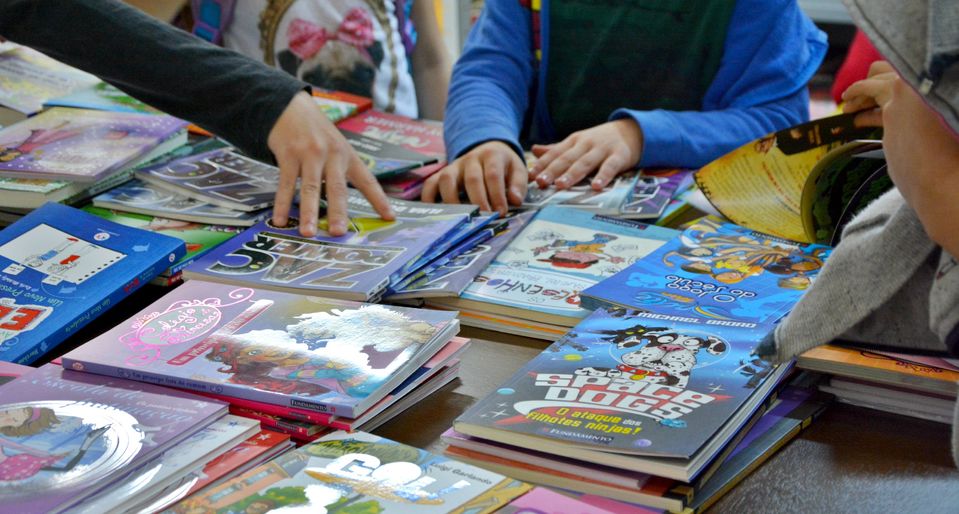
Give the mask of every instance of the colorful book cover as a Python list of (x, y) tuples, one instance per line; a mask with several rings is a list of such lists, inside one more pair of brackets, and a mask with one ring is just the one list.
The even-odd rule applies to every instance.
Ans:
[(355, 113), (361, 113), (370, 110), (374, 106), (371, 98), (344, 92), (313, 87), (312, 90), (313, 97), (325, 98), (353, 104), (355, 108)]
[(93, 206), (85, 206), (84, 211), (115, 223), (148, 231), (162, 234), (182, 240), (185, 244), (186, 250), (184, 257), (174, 263), (164, 274), (169, 275), (176, 274), (197, 258), (241, 232), (240, 228), (182, 221), (105, 209)]
[(272, 454), (290, 446), (290, 435), (268, 430), (261, 430), (260, 432), (223, 453), (206, 464), (189, 490), (190, 495), (227, 477), (239, 469), (243, 470), (248, 463), (260, 460), (263, 456)]
[(357, 107), (355, 104), (321, 96), (314, 95), (314, 101), (329, 119), (334, 123), (341, 121), (355, 114)]
[(436, 353), (455, 333), (458, 327), (453, 313), (357, 303), (250, 289), (189, 280), (135, 316), (63, 357), (64, 366), (98, 373), (334, 414), (355, 418), (381, 399)]
[(534, 182), (529, 184), (522, 206), (525, 209), (538, 209), (548, 205), (555, 205), (585, 209), (598, 214), (619, 215), (621, 207), (632, 189), (639, 175), (634, 172), (630, 172), (619, 175), (606, 187), (598, 192), (591, 187), (591, 177), (587, 178), (575, 185), (565, 189), (559, 189), (554, 186), (541, 188)]
[(63, 340), (130, 293), (160, 274), (185, 254), (184, 243), (178, 239), (116, 224), (76, 209), (49, 202), (0, 232), (0, 356), (0, 360), (29, 364), (35, 362)]
[(445, 147), (443, 142), (442, 125), (436, 122), (426, 122), (383, 112), (370, 110), (341, 122), (337, 125), (341, 132), (373, 174), (379, 178), (392, 176), (437, 162), (445, 157)]
[(693, 180), (693, 170), (685, 169), (666, 169), (664, 170), (642, 170), (620, 207), (619, 213), (621, 217), (632, 219), (657, 219), (662, 215), (675, 194), (691, 184)]
[(589, 313), (580, 307), (580, 292), (598, 282), (616, 274), (673, 238), (676, 232), (669, 229), (601, 216), (577, 209), (565, 207), (547, 206), (496, 257), (488, 267), (480, 273), (461, 295), (461, 299), (508, 307), (532, 317), (547, 314), (577, 321)]
[(770, 326), (787, 313), (811, 284), (831, 251), (827, 246), (797, 243), (747, 229), (712, 218), (704, 218), (683, 231), (681, 235), (639, 261), (634, 263), (610, 279), (589, 288), (583, 292), (584, 305), (589, 308), (612, 305), (646, 310), (678, 318), (689, 323), (750, 327)]
[(418, 197), (422, 189), (422, 186), (426, 179), (443, 168), (446, 164), (445, 160), (437, 163), (419, 167), (410, 171), (381, 181), (381, 185), (387, 194), (396, 195), (396, 194), (411, 195), (415, 192), (415, 197)]
[(407, 267), (443, 240), (446, 234), (465, 220), (467, 215), (445, 214), (451, 211), (447, 206), (428, 204), (405, 206), (393, 200), (397, 221), (387, 222), (359, 207), (368, 203), (357, 204), (351, 195), (350, 206), (351, 221), (348, 233), (342, 236), (332, 236), (325, 229), (325, 219), (321, 220), (317, 236), (306, 238), (300, 236), (295, 212), (285, 228), (275, 227), (269, 219), (259, 223), (200, 258), (185, 270), (186, 277), (307, 294), (317, 294), (361, 301), (373, 301), (380, 297), (390, 284), (402, 278)]
[[(512, 378), (457, 419), (453, 427), (460, 433), (511, 444), (551, 453), (562, 447), (570, 452), (559, 454), (579, 459), (571, 450), (581, 448), (613, 454), (690, 460), (701, 456), (708, 442), (715, 442), (721, 430), (729, 435), (730, 426), (743, 422), (775, 381), (768, 379), (784, 371), (756, 358), (750, 353), (766, 332), (719, 326), (706, 327), (669, 320), (655, 314), (625, 309), (599, 310), (523, 367)], [(693, 476), (670, 475), (663, 469), (653, 471), (639, 458), (629, 469), (687, 481)], [(610, 457), (606, 465), (620, 466)]]
[(169, 116), (111, 112), (61, 108), (53, 108), (0, 130), (0, 176), (19, 178), (66, 179), (81, 182), (94, 182), (132, 162), (159, 145), (181, 133), (186, 123)]
[(300, 449), (281, 456), (230, 481), (178, 503), (166, 512), (173, 514), (196, 513), (235, 513), (257, 511), (296, 509), (305, 512), (374, 513), (443, 513), (458, 514), (490, 512), (529, 490), (529, 486), (506, 477), (364, 432), (336, 432)]
[(162, 112), (132, 97), (108, 83), (100, 82), (92, 86), (77, 90), (65, 95), (52, 98), (44, 102), (44, 107), (62, 107), (121, 112), (157, 114), (162, 114)]
[(94, 197), (93, 202), (97, 207), (191, 222), (244, 227), (252, 226), (270, 216), (270, 212), (266, 210), (247, 212), (230, 209), (205, 202), (174, 192), (140, 180), (134, 180)]
[(59, 512), (81, 502), (185, 440), (224, 414), (226, 405), (186, 394), (173, 395), (169, 390), (149, 385), (73, 372), (50, 363), (3, 386), (3, 398), (0, 402), (0, 501), (12, 512)]
[(885, 354), (867, 350), (830, 345), (822, 345), (807, 351), (797, 357), (797, 366), (804, 369), (848, 377), (875, 381), (891, 385), (897, 385), (931, 393), (944, 394), (955, 397), (957, 393), (956, 383), (959, 382), (959, 372), (889, 356)]
[(140, 170), (136, 174), (141, 180), (200, 201), (231, 209), (252, 212), (272, 206), (279, 178), (279, 169), (242, 155), (231, 148), (222, 148), (212, 151), (193, 155)]
[(0, 103), (26, 115), (31, 115), (41, 110), (46, 100), (96, 83), (100, 80), (94, 76), (71, 67), (27, 47), (17, 46), (11, 48), (5, 43), (6, 51), (0, 52)]
[(264, 427), (278, 429), (285, 433), (302, 437), (306, 437), (330, 431), (328, 426), (319, 425), (297, 420), (292, 420), (284, 418), (278, 415), (255, 410), (250, 408), (231, 405), (230, 410), (231, 414), (251, 420), (255, 420)]

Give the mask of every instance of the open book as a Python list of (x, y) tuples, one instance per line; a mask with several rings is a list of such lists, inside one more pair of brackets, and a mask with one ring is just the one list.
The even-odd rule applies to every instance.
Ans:
[(856, 113), (837, 115), (812, 121), (773, 133), (751, 142), (711, 162), (695, 174), (696, 183), (716, 209), (734, 223), (759, 231), (800, 242), (814, 242), (836, 245), (843, 226), (863, 207), (893, 185), (886, 172), (882, 148), (876, 128), (858, 126)]

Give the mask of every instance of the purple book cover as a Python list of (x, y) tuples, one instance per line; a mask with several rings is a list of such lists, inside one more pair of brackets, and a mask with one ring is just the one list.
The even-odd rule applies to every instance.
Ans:
[(190, 280), (124, 323), (63, 357), (65, 367), (305, 409), (356, 418), (431, 358), (451, 337), (457, 328), (455, 313), (364, 304), (331, 299), (262, 291)]
[(629, 219), (655, 219), (661, 216), (676, 192), (689, 185), (692, 181), (693, 170), (685, 169), (668, 169), (664, 170), (643, 170), (620, 208), (620, 216)]
[(64, 179), (80, 182), (93, 182), (133, 161), (176, 134), (186, 126), (185, 122), (169, 116), (84, 110), (80, 109), (52, 108), (16, 124), (0, 129), (0, 176), (18, 178)]
[(11, 512), (25, 513), (62, 511), (107, 487), (115, 480), (133, 471), (226, 413), (226, 404), (150, 385), (70, 371), (50, 363), (3, 386), (3, 398), (0, 402), (0, 502)]

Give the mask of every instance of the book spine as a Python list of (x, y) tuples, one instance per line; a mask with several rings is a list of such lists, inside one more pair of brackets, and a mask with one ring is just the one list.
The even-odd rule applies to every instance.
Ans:
[(236, 398), (225, 398), (221, 396), (216, 396), (219, 400), (227, 401), (233, 405), (253, 410), (258, 410), (266, 414), (278, 416), (293, 420), (328, 426), (332, 428), (343, 430), (354, 430), (353, 425), (340, 420), (335, 417), (328, 414), (300, 410), (271, 404), (267, 404)]

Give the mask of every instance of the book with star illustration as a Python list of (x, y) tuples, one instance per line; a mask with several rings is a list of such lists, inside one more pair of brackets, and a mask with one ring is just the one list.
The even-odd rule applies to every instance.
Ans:
[(67, 370), (49, 363), (4, 385), (0, 405), (0, 453), (0, 501), (5, 511), (57, 513), (86, 504), (89, 499), (135, 473), (171, 449), (188, 440), (226, 413), (226, 405), (190, 394), (121, 379), (103, 377)]
[(159, 275), (185, 255), (185, 244), (179, 239), (114, 223), (77, 209), (49, 202), (0, 232), (0, 360), (28, 364), (37, 361), (62, 341), (132, 292)]
[(478, 402), (454, 422), (456, 432), (531, 450), (688, 482), (692, 482), (703, 469), (750, 420), (790, 366), (773, 366), (750, 354), (765, 335), (765, 331), (683, 323), (671, 317), (627, 309), (599, 309), (539, 355), (493, 393)]
[(191, 279), (135, 316), (62, 357), (64, 367), (269, 403), (355, 418), (380, 401), (438, 352), (455, 334), (459, 327), (454, 313), (359, 303), (230, 286)]
[(220, 485), (186, 499), (163, 512), (170, 514), (181, 514), (197, 512), (263, 512), (267, 509), (296, 509), (303, 512), (376, 513), (385, 514), (412, 513), (480, 514), (495, 511), (529, 490), (530, 486), (507, 477), (365, 432), (335, 432)]

